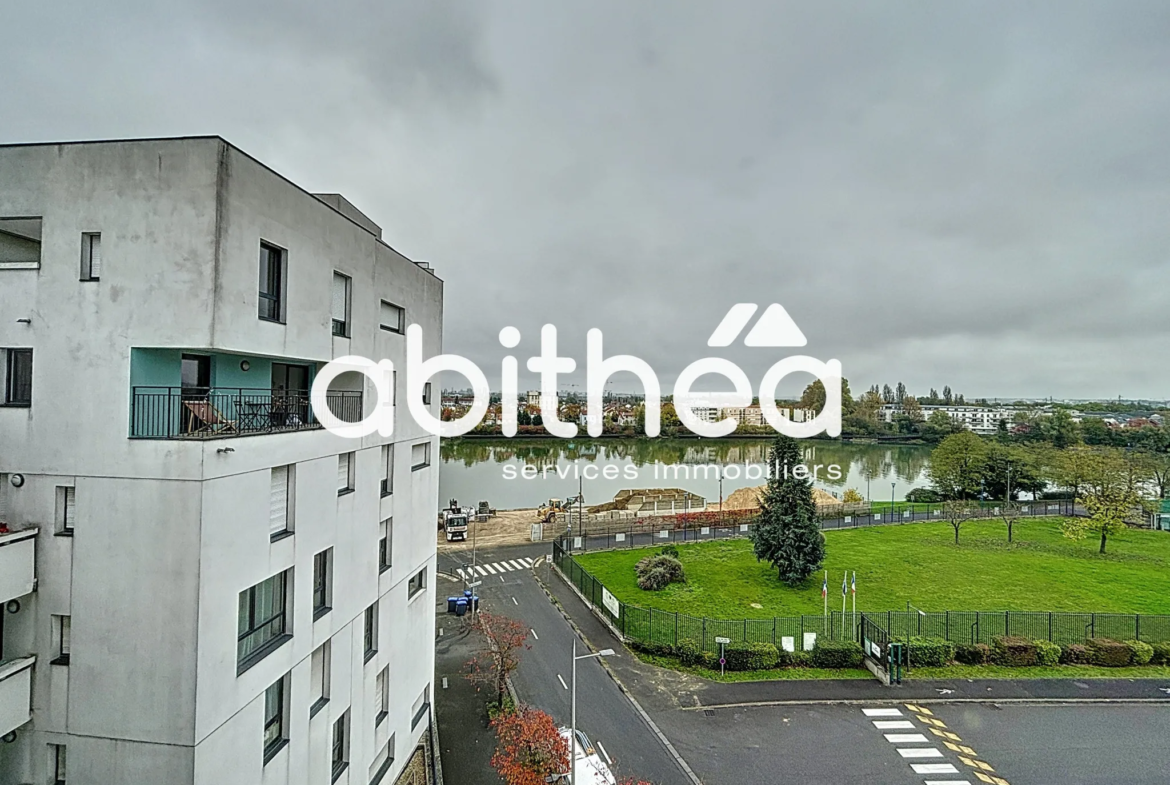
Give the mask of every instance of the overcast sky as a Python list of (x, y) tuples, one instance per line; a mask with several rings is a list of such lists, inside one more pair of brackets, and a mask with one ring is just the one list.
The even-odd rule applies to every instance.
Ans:
[[(584, 362), (586, 329), (603, 328), (607, 354), (632, 353), (649, 361), (668, 385), (683, 365), (715, 351), (738, 362), (755, 382), (780, 357), (797, 351), (841, 361), (854, 390), (903, 379), (913, 393), (945, 385), (975, 396), (1170, 397), (1170, 4), (1163, 2), (782, 3), (428, 2), (112, 2), (19, 3), (4, 11), (5, 41), (0, 54), (0, 142), (215, 133), (313, 191), (340, 191), (383, 227), (386, 241), (412, 258), (430, 261), (446, 283), (446, 350), (468, 355), (492, 374), (504, 352), (495, 336), (506, 323), (521, 328), (521, 358), (537, 351), (540, 324), (558, 325), (563, 353)], [(809, 339), (804, 350), (706, 349), (707, 336), (735, 302), (783, 303)]]

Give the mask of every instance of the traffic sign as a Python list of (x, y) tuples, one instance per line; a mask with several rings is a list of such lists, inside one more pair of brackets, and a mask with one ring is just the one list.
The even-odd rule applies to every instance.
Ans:
[(731, 642), (730, 638), (722, 637), (716, 637), (714, 641), (718, 644), (730, 644)]
[(721, 657), (719, 661), (721, 666), (725, 665), (726, 663), (726, 659)]
[(478, 586), (482, 584), (482, 581), (476, 581), (467, 584), (468, 588), (473, 588)]

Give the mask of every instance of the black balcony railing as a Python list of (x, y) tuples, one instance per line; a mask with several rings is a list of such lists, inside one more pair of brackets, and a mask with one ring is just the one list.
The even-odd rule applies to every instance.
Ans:
[[(131, 437), (165, 439), (205, 439), (318, 429), (322, 427), (313, 412), (308, 391), (234, 388), (142, 387), (132, 389)], [(341, 420), (354, 423), (362, 418), (362, 393), (358, 391), (331, 391), (326, 394), (330, 411)]]

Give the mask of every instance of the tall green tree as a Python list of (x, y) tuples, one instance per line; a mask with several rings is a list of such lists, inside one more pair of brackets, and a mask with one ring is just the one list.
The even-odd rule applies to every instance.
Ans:
[(1072, 539), (1081, 539), (1091, 533), (1099, 536), (1099, 554), (1106, 553), (1107, 537), (1125, 530), (1127, 518), (1141, 518), (1143, 498), (1133, 479), (1133, 467), (1129, 458), (1120, 451), (1112, 449), (1085, 450), (1080, 462), (1084, 475), (1080, 482), (1076, 500), (1083, 504), (1089, 514), (1088, 518), (1076, 517), (1065, 519), (1063, 526), (1064, 535)]
[(750, 534), (758, 561), (767, 561), (775, 567), (781, 580), (791, 586), (800, 585), (821, 566), (825, 555), (825, 540), (820, 530), (810, 478), (796, 476), (798, 467), (803, 466), (801, 451), (795, 439), (781, 434), (774, 439), (769, 452), (769, 463), (772, 474), (762, 498), (760, 516)]
[(964, 431), (947, 437), (932, 451), (929, 475), (935, 488), (944, 499), (953, 500), (971, 499), (979, 495), (988, 458), (988, 448), (982, 439), (970, 431)]

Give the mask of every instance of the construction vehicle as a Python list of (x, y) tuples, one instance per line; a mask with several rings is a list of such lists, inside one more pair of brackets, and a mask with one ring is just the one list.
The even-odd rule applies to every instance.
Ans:
[(442, 510), (442, 526), (445, 532), (446, 542), (458, 541), (466, 541), (469, 522), (472, 513), (470, 509), (459, 508), (457, 500), (451, 499), (448, 508)]
[(537, 511), (537, 518), (542, 523), (547, 523), (555, 521), (556, 517), (565, 515), (576, 505), (583, 502), (583, 496), (575, 496), (565, 500), (554, 498), (550, 499), (539, 507)]

